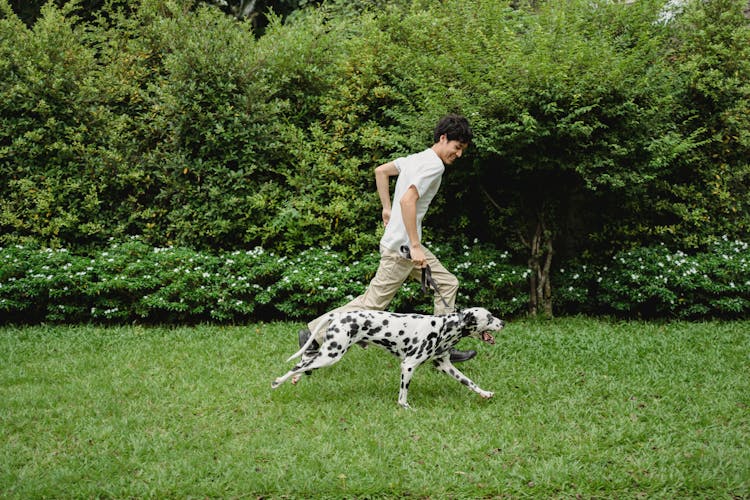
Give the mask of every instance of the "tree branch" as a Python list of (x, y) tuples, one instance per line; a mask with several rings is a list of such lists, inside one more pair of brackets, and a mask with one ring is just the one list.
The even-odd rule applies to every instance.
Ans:
[(499, 211), (503, 210), (502, 209), (500, 205), (494, 200), (483, 186), (479, 186), (482, 192), (487, 198), (490, 203)]

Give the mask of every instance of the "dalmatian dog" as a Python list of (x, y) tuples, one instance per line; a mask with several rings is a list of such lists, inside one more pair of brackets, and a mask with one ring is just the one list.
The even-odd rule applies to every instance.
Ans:
[[(487, 343), (494, 344), (494, 338), (491, 333), (501, 330), (505, 323), (483, 308), (470, 308), (459, 312), (438, 316), (393, 313), (382, 311), (365, 311), (330, 313), (328, 321), (323, 321), (301, 349), (289, 358), (287, 362), (301, 356), (301, 360), (292, 369), (271, 384), (274, 389), (289, 379), (296, 384), (302, 374), (318, 368), (329, 366), (340, 360), (349, 348), (356, 343), (375, 344), (401, 358), (401, 379), (398, 403), (405, 408), (410, 408), (407, 399), (409, 384), (416, 368), (430, 359), (438, 369), (454, 378), (484, 398), (490, 398), (495, 394), (482, 389), (450, 363), (450, 351), (461, 338), (469, 336), (481, 339)], [(326, 330), (318, 350), (309, 349), (322, 328)]]

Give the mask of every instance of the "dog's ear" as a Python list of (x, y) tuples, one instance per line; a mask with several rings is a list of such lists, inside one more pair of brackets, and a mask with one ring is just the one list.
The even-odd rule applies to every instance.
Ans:
[(461, 312), (461, 318), (464, 329), (470, 330), (478, 325), (477, 318), (473, 310), (469, 309)]

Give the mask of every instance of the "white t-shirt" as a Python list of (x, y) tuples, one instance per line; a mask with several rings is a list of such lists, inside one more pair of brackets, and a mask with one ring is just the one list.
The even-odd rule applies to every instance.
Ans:
[(422, 221), (428, 209), (430, 203), (439, 189), (445, 168), (442, 161), (432, 149), (428, 147), (425, 151), (397, 159), (393, 162), (399, 171), (393, 196), (391, 217), (385, 228), (384, 234), (380, 242), (382, 248), (398, 252), (401, 245), (410, 245), (410, 243), (403, 220), (400, 201), (405, 192), (413, 185), (417, 190), (419, 197), (416, 204), (417, 213), (416, 218), (417, 228), (420, 240), (422, 236)]

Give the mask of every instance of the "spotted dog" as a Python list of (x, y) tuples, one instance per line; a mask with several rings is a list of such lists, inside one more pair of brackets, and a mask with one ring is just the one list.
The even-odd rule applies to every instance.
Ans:
[[(381, 346), (401, 359), (401, 380), (398, 402), (403, 408), (409, 408), (407, 398), (410, 381), (416, 368), (429, 359), (439, 370), (451, 376), (484, 398), (493, 397), (493, 393), (482, 389), (452, 365), (450, 361), (450, 351), (461, 338), (469, 336), (494, 344), (494, 339), (490, 332), (500, 331), (505, 324), (484, 308), (470, 308), (460, 312), (439, 316), (391, 313), (382, 311), (366, 311), (331, 313), (328, 321), (323, 321), (301, 349), (290, 357), (287, 362), (300, 356), (301, 360), (289, 372), (274, 380), (271, 387), (276, 388), (290, 378), (296, 383), (304, 372), (331, 365), (340, 360), (350, 346), (356, 343), (369, 343)], [(308, 350), (316, 337), (327, 324), (327, 328), (318, 351)]]

